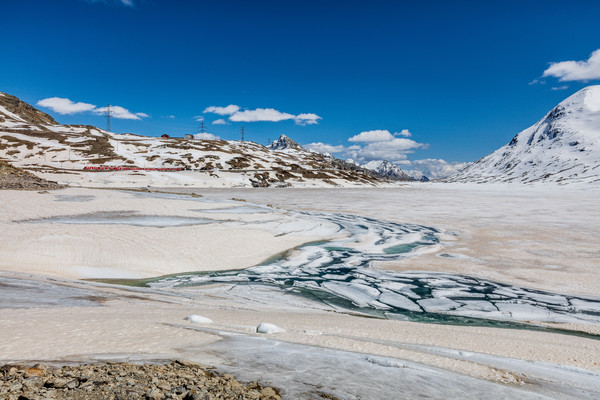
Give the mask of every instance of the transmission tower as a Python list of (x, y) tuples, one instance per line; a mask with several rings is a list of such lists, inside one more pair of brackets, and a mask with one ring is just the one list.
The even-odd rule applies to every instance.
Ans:
[(245, 132), (244, 130), (244, 126), (242, 126), (241, 129), (241, 141), (244, 142), (244, 136)]
[(111, 107), (110, 104), (108, 104), (105, 111), (105, 116), (107, 120), (107, 131), (110, 132), (111, 130), (111, 118), (112, 112), (110, 108)]

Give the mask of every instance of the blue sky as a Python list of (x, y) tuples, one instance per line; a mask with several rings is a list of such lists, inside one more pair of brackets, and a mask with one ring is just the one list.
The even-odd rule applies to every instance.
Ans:
[[(451, 162), (474, 161), (508, 142), (518, 132), (533, 124), (560, 101), (586, 85), (600, 83), (596, 65), (578, 64), (573, 68), (591, 68), (589, 75), (558, 71), (552, 76), (541, 77), (551, 64), (571, 60), (585, 62), (600, 45), (600, 1), (578, 1), (568, 5), (562, 1), (308, 1), (57, 0), (2, 1), (2, 40), (0, 56), (0, 89), (34, 105), (45, 99), (59, 98), (89, 105), (38, 106), (62, 123), (79, 123), (106, 126), (103, 117), (93, 112), (109, 103), (127, 109), (120, 116), (139, 119), (112, 119), (112, 130), (156, 136), (165, 133), (175, 136), (198, 132), (197, 116), (204, 116), (207, 131), (226, 140), (239, 139), (242, 124), (248, 139), (264, 144), (284, 133), (303, 144), (322, 143), (342, 157), (354, 156), (363, 160), (389, 158), (410, 169), (417, 160), (442, 159)], [(204, 111), (232, 105), (240, 108), (235, 112), (222, 115)], [(228, 124), (211, 124), (220, 118)], [(359, 133), (384, 130), (365, 136)], [(74, 109), (82, 112), (60, 114)], [(280, 120), (250, 122), (254, 119)]]

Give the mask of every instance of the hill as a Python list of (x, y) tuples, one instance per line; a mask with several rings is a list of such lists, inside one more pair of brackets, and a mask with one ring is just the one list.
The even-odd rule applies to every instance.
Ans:
[[(256, 187), (279, 186), (336, 186), (379, 185), (387, 182), (386, 178), (359, 167), (355, 167), (329, 156), (305, 150), (291, 139), (283, 136), (269, 148), (253, 142), (150, 137), (131, 134), (117, 134), (89, 125), (61, 125), (50, 116), (13, 96), (0, 92), (0, 158), (16, 166), (53, 180), (74, 185), (99, 186), (146, 185), (225, 186), (252, 186)], [(88, 170), (96, 167), (121, 168), (116, 170), (98, 172)], [(149, 171), (149, 169), (178, 168), (181, 172)]]

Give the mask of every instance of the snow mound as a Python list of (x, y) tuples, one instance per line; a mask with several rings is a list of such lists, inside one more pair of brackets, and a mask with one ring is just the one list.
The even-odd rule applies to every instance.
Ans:
[(286, 330), (277, 326), (273, 324), (263, 322), (258, 325), (256, 329), (257, 333), (270, 334), (275, 333), (286, 332)]
[(187, 320), (192, 323), (198, 323), (209, 324), (214, 322), (210, 319), (209, 318), (194, 314), (186, 316), (186, 320)]

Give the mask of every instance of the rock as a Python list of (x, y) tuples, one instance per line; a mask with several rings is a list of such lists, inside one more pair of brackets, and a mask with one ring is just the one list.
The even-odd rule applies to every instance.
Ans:
[(67, 387), (67, 380), (63, 378), (50, 378), (45, 384), (46, 387), (55, 388), (59, 388), (59, 389)]
[(29, 378), (28, 378), (23, 381), (23, 387), (26, 389), (34, 390), (42, 386), (44, 384), (43, 383), (42, 379), (38, 376), (34, 376)]
[(263, 388), (260, 392), (261, 394), (261, 398), (267, 399), (269, 400), (273, 399), (273, 400), (277, 399), (278, 400), (282, 398), (280, 396), (273, 388), (269, 387), (265, 387), (267, 388)]
[(40, 368), (39, 368), (31, 367), (33, 368), (28, 368), (25, 372), (24, 376), (27, 378), (35, 376), (42, 377), (40, 376), (44, 376), (44, 370)]
[(89, 390), (93, 390), (94, 386), (95, 386), (93, 382), (89, 381), (88, 381), (79, 385), (78, 389)]
[(192, 361), (184, 360), (176, 360), (175, 363), (182, 366), (190, 368), (204, 368), (204, 366), (200, 363)]
[(75, 389), (79, 384), (78, 380), (77, 379), (73, 379), (69, 381), (68, 381), (66, 385), (67, 388), (71, 389)]
[(151, 400), (161, 400), (165, 398), (165, 397), (164, 393), (160, 390), (156, 388), (153, 388), (147, 391), (146, 394), (146, 399)]

